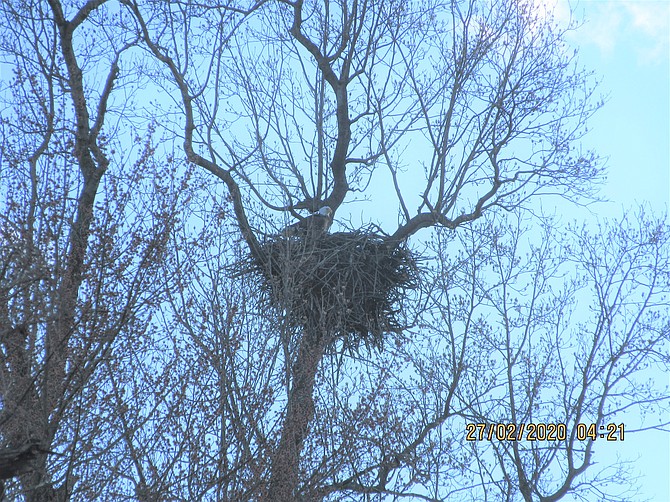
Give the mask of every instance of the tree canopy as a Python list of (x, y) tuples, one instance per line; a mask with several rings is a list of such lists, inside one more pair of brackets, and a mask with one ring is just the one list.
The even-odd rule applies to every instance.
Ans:
[[(550, 11), (534, 0), (366, 1), (114, 1), (6, 0), (0, 8), (0, 54), (12, 77), (2, 81), (0, 138), (0, 435), (6, 459), (16, 452), (32, 454), (21, 471), (8, 473), (2, 490), (18, 500), (484, 500), (554, 501), (569, 495), (627, 501), (635, 492), (607, 490), (622, 474), (598, 470), (598, 426), (617, 441), (630, 432), (619, 422), (622, 412), (637, 407), (659, 417), (668, 410), (667, 393), (644, 378), (646, 368), (668, 369), (670, 261), (667, 223), (641, 211), (596, 227), (564, 226), (535, 210), (541, 197), (556, 196), (576, 205), (594, 201), (605, 169), (597, 154), (581, 147), (588, 121), (602, 104), (593, 74), (582, 68)], [(325, 206), (333, 209), (336, 225), (327, 233), (295, 235), (280, 230)], [(353, 201), (384, 208), (387, 217), (355, 229), (348, 209)]]

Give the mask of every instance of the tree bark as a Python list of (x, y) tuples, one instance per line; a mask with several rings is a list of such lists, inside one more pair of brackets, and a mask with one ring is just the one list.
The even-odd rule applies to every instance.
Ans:
[(308, 433), (309, 424), (314, 416), (314, 407), (313, 392), (316, 373), (324, 352), (327, 337), (316, 329), (306, 329), (300, 344), (298, 355), (291, 371), (292, 385), (289, 394), (287, 408), (279, 445), (272, 462), (271, 477), (266, 500), (278, 502), (290, 502), (296, 500), (299, 477), (299, 465), (304, 441)]

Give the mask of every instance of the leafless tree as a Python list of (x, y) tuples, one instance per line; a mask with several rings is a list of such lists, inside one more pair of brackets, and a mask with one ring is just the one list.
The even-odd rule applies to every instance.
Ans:
[[(80, 475), (81, 451), (91, 451), (103, 425), (92, 420), (92, 411), (103, 413), (107, 402), (99, 370), (135, 343), (151, 313), (155, 290), (149, 282), (163, 251), (165, 232), (170, 229), (172, 215), (169, 196), (152, 201), (167, 184), (156, 180), (153, 136), (147, 123), (142, 123), (142, 136), (134, 130), (126, 90), (137, 81), (133, 72), (122, 70), (124, 58), (138, 41), (133, 32), (120, 30), (122, 19), (102, 2), (93, 1), (74, 6), (54, 0), (47, 2), (3, 2), (0, 11), (3, 70), (11, 68), (11, 78), (2, 81), (1, 189), (0, 322), (0, 387), (1, 391), (0, 433), (4, 444), (17, 448), (34, 443), (39, 444), (37, 460), (7, 492), (34, 501), (68, 500)], [(46, 458), (51, 449), (60, 455)]]
[[(628, 500), (636, 496), (634, 484), (619, 492), (620, 479), (634, 479), (624, 463), (617, 464), (618, 472), (602, 459), (601, 448), (606, 439), (589, 437), (589, 424), (606, 427), (602, 432), (620, 441), (621, 412), (642, 407), (650, 417), (662, 417), (669, 406), (665, 390), (644, 379), (648, 365), (667, 372), (670, 320), (667, 316), (669, 280), (667, 273), (669, 228), (661, 221), (640, 214), (604, 223), (598, 232), (584, 228), (556, 228), (548, 218), (542, 228), (515, 214), (486, 216), (459, 232), (439, 231), (426, 251), (438, 258), (428, 270), (422, 302), (407, 302), (407, 315), (416, 308), (419, 322), (402, 336), (390, 337), (381, 352), (362, 353), (357, 357), (343, 357), (337, 352), (325, 354), (315, 375), (314, 414), (300, 456), (297, 498), (338, 500), (393, 497), (423, 499), (559, 500), (568, 493), (585, 499)], [(161, 493), (168, 498), (193, 498), (197, 494), (219, 499), (250, 500), (275, 497), (269, 486), (273, 459), (285, 426), (281, 414), (287, 402), (286, 372), (297, 359), (299, 340), (279, 315), (265, 310), (250, 276), (229, 277), (238, 252), (217, 254), (210, 249), (239, 249), (234, 231), (203, 222), (203, 235), (171, 272), (183, 276), (184, 290), (174, 298), (168, 319), (179, 327), (174, 336), (184, 361), (173, 366), (182, 384), (204, 395), (187, 402), (200, 407), (196, 417), (186, 411), (166, 415), (165, 437), (173, 430), (184, 446), (172, 450), (174, 464), (194, 447), (201, 459), (189, 458), (194, 473), (205, 474), (192, 465), (208, 466), (209, 481), (200, 485), (202, 492), (188, 492), (165, 461), (163, 478), (176, 480)], [(536, 424), (546, 436), (545, 424), (564, 424), (565, 438), (533, 440), (512, 440), (509, 424)], [(649, 427), (666, 428), (665, 422), (632, 423), (625, 420), (624, 435)], [(486, 424), (482, 437), (467, 425)], [(201, 439), (210, 434), (213, 444)]]
[[(668, 412), (667, 392), (647, 379), (649, 366), (663, 373), (668, 370), (670, 319), (667, 315), (670, 283), (665, 268), (670, 257), (666, 242), (669, 237), (667, 223), (641, 213), (605, 222), (596, 231), (578, 227), (556, 228), (549, 219), (542, 228), (529, 229), (521, 219), (492, 218), (459, 233), (457, 238), (437, 239), (434, 244), (440, 258), (431, 299), (435, 302), (430, 350), (410, 354), (418, 378), (426, 371), (423, 409), (445, 410), (424, 416), (435, 445), (422, 455), (424, 488), (438, 499), (456, 491), (466, 478), (479, 487), (472, 492), (498, 500), (557, 501), (569, 492), (582, 499), (627, 500), (637, 497), (634, 484), (621, 485), (621, 479), (633, 480), (632, 471), (622, 462), (614, 469), (597, 455), (603, 442), (624, 440), (625, 434), (646, 428), (667, 428), (667, 420), (632, 423), (622, 419), (626, 411), (637, 410), (638, 416), (662, 417)], [(462, 478), (453, 484), (454, 473), (438, 471), (440, 454), (459, 459)], [(527, 440), (543, 438), (557, 428), (547, 424), (555, 424), (559, 429), (553, 440)], [(466, 429), (471, 441), (452, 440)], [(524, 432), (507, 424), (526, 424)], [(474, 429), (475, 424), (486, 424), (486, 429)], [(527, 424), (538, 424), (539, 434)]]
[[(480, 216), (491, 207), (514, 209), (535, 194), (550, 192), (573, 198), (589, 193), (600, 171), (593, 155), (580, 153), (574, 148), (588, 118), (598, 106), (588, 74), (578, 71), (562, 40), (563, 33), (545, 17), (533, 2), (435, 2), (416, 7), (403, 2), (296, 2), (144, 5), (136, 1), (123, 2), (136, 16), (138, 33), (154, 57), (163, 65), (164, 87), (179, 94), (178, 105), (183, 113), (184, 150), (188, 160), (223, 180), (232, 198), (236, 220), (252, 255), (261, 263), (265, 259), (247, 213), (254, 207), (263, 212), (315, 210), (325, 203), (336, 210), (350, 193), (364, 192), (375, 177), (386, 177), (396, 196), (400, 223), (389, 238), (398, 243), (425, 227), (440, 226), (453, 229)], [(273, 461), (270, 490), (275, 500), (292, 500), (297, 494), (299, 457), (313, 416), (312, 398), (316, 373), (325, 348), (308, 334), (303, 337), (289, 379), (291, 383), (281, 441)], [(418, 172), (423, 176), (419, 198), (411, 195)], [(401, 155), (411, 145), (413, 156)]]
[[(593, 234), (577, 229), (557, 230), (551, 220), (525, 230), (536, 196), (554, 194), (576, 203), (592, 200), (602, 169), (595, 155), (578, 146), (588, 119), (600, 105), (591, 74), (581, 70), (560, 29), (534, 2), (514, 0), (425, 2), (313, 1), (199, 2), (91, 1), (73, 6), (52, 1), (2, 4), (3, 56), (17, 71), (3, 87), (2, 157), (3, 223), (0, 288), (2, 404), (0, 431), (5, 445), (38, 440), (41, 448), (63, 455), (38, 456), (39, 462), (8, 489), (26, 499), (203, 500), (366, 500), (375, 498), (549, 500), (601, 489), (603, 479), (590, 475), (599, 440), (578, 438), (578, 423), (605, 425), (629, 406), (668, 407), (654, 386), (638, 386), (645, 363), (667, 366), (667, 227), (642, 215)], [(427, 237), (422, 287), (399, 304), (408, 329), (387, 337), (379, 351), (344, 352), (328, 335), (330, 328), (318, 317), (300, 325), (269, 300), (267, 244), (289, 220), (327, 204), (336, 211), (361, 198), (393, 210), (399, 219), (379, 230), (390, 247)], [(555, 441), (465, 440), (468, 423), (563, 423), (567, 438)]]

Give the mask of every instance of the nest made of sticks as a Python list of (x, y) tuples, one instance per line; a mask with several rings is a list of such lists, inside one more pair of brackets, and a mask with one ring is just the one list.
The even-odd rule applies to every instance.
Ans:
[(285, 312), (292, 326), (309, 326), (330, 337), (329, 348), (333, 349), (338, 341), (342, 341), (344, 350), (358, 350), (360, 344), (381, 348), (384, 334), (402, 331), (401, 311), (406, 293), (418, 286), (418, 262), (405, 244), (390, 244), (383, 236), (370, 231), (360, 231), (300, 236), (276, 236), (263, 243), (264, 263), (256, 263), (256, 269), (262, 272), (265, 288), (269, 290), (272, 305)]

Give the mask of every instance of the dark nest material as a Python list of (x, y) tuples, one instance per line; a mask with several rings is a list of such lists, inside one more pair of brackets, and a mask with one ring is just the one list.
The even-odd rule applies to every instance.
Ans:
[(254, 268), (262, 272), (264, 282), (263, 288), (269, 290), (272, 305), (287, 314), (290, 325), (311, 328), (330, 337), (328, 345), (332, 351), (337, 341), (342, 340), (344, 350), (358, 350), (361, 341), (368, 347), (381, 347), (384, 334), (392, 332), (399, 333), (404, 327), (400, 319), (403, 300), (408, 290), (416, 289), (418, 282), (418, 268), (416, 259), (405, 244), (391, 245), (380, 235), (367, 231), (324, 233), (314, 236), (277, 236), (262, 245), (266, 265), (256, 263)]

